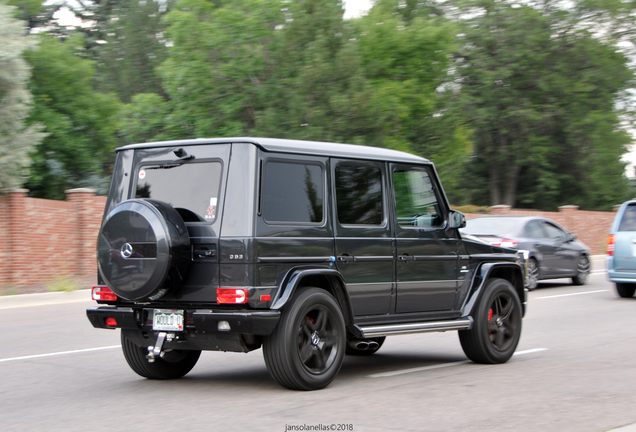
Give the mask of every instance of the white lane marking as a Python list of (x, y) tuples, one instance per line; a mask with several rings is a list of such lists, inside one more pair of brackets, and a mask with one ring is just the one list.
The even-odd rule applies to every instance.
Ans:
[[(405, 374), (424, 371), (455, 366), (463, 364), (472, 363), (469, 359), (464, 361), (453, 362), (427, 366), (407, 369), (399, 370), (388, 372), (369, 375), (368, 377), (373, 378), (377, 378), (390, 377)], [(547, 350), (547, 348), (537, 348), (528, 350), (516, 352), (512, 355), (521, 355), (533, 353)]]
[(470, 363), (470, 360), (466, 360), (464, 361), (454, 362), (422, 367), (406, 369), (389, 372), (375, 374), (369, 375), (370, 378), (374, 378), (389, 377), (404, 374), (429, 370), (449, 367), (458, 365), (463, 364)]
[(8, 306), (0, 306), (0, 310), (9, 309), (30, 307), (45, 306), (63, 304), (67, 304), (85, 302), (93, 302), (93, 300), (89, 298), (89, 299), (64, 300), (59, 301), (57, 300), (52, 300), (48, 302), (33, 303), (15, 304), (11, 304)]
[(516, 356), (519, 355), (531, 354), (532, 353), (544, 351), (548, 350), (548, 348), (534, 348), (536, 349), (531, 349), (523, 351), (518, 351), (513, 354), (514, 355)]
[(122, 345), (115, 345), (113, 346), (109, 346), (94, 348), (77, 350), (60, 352), (51, 353), (35, 355), (26, 356), (10, 358), (0, 359), (0, 362), (5, 362), (22, 360), (26, 360), (45, 357), (56, 356), (61, 355), (81, 353), (109, 349), (120, 348)]
[(580, 295), (596, 293), (605, 292), (610, 291), (608, 290), (594, 290), (596, 291), (591, 291), (574, 293), (557, 295), (549, 296), (538, 297), (534, 300), (542, 299), (546, 299), (564, 297)]

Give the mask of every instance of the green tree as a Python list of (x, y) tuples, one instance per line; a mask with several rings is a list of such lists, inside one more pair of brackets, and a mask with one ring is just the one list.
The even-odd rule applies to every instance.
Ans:
[(26, 178), (30, 162), (29, 151), (43, 139), (44, 134), (39, 132), (40, 128), (36, 123), (27, 127), (26, 122), (31, 105), (31, 95), (27, 87), (27, 83), (30, 73), (28, 64), (23, 58), (25, 51), (33, 47), (36, 41), (26, 35), (24, 23), (13, 18), (16, 9), (0, 2), (0, 191), (5, 192), (11, 189), (21, 187)]
[[(612, 2), (578, 3), (571, 9), (558, 9), (556, 3), (546, 2), (534, 7), (488, 0), (467, 3), (471, 16), (465, 21), (462, 45), (456, 57), (460, 109), (473, 131), (474, 156), (471, 163), (469, 180), (472, 185), (474, 201), (487, 200), (491, 205), (502, 204), (551, 209), (565, 202), (592, 209), (605, 208), (624, 199), (627, 192), (627, 181), (622, 176), (624, 165), (619, 161), (630, 139), (620, 127), (621, 113), (616, 108), (616, 101), (634, 78), (626, 57), (616, 46), (617, 39), (608, 34), (589, 31), (581, 9), (603, 7)], [(484, 189), (488, 191), (488, 198), (483, 196)]]
[(114, 95), (97, 92), (93, 89), (91, 82), (95, 73), (95, 63), (75, 55), (84, 49), (81, 34), (63, 41), (43, 34), (40, 39), (39, 49), (28, 53), (27, 58), (33, 70), (31, 88), (35, 104), (29, 121), (43, 123), (49, 136), (32, 152), (31, 174), (27, 184), (32, 196), (54, 199), (63, 199), (67, 188), (92, 187), (102, 193), (106, 192), (114, 156), (116, 124), (120, 103)]

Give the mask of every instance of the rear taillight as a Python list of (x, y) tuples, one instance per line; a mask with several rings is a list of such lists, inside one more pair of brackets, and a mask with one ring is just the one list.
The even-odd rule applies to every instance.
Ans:
[(611, 234), (609, 234), (607, 240), (607, 255), (612, 256), (614, 255), (615, 245), (615, 235)]
[(516, 248), (518, 243), (517, 241), (508, 239), (503, 239), (499, 242), (495, 243), (493, 243), (493, 246), (503, 247), (510, 248)]
[(245, 288), (217, 288), (217, 303), (222, 304), (244, 304), (248, 303), (249, 299), (249, 290)]
[(93, 286), (92, 289), (92, 299), (96, 301), (117, 301), (118, 297), (111, 289), (106, 286)]

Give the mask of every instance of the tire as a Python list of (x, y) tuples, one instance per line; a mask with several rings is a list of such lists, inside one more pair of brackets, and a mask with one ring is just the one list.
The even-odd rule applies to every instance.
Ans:
[(522, 312), (520, 300), (514, 288), (507, 280), (494, 278), (488, 281), (480, 298), (473, 312), (474, 323), (471, 329), (459, 331), (459, 339), (464, 352), (471, 361), (478, 363), (491, 364), (504, 363), (510, 359), (516, 349), (520, 338), (522, 325)]
[(284, 387), (296, 390), (315, 390), (324, 388), (334, 380), (340, 369), (344, 358), (346, 338), (344, 319), (338, 303), (327, 291), (316, 288), (302, 288), (288, 303), (274, 332), (265, 338), (263, 344), (263, 352), (266, 365), (272, 378)]
[(149, 379), (164, 380), (175, 379), (180, 378), (190, 372), (197, 362), (201, 354), (201, 350), (172, 350), (155, 359), (153, 363), (149, 362), (146, 357), (148, 353), (147, 347), (140, 347), (125, 337), (122, 331), (121, 338), (122, 350), (127, 363), (134, 372), (141, 376)]
[(527, 263), (528, 281), (528, 290), (532, 290), (536, 289), (538, 285), (539, 275), (539, 268), (537, 260), (534, 258), (530, 258)]
[(583, 285), (586, 283), (588, 276), (590, 272), (590, 265), (589, 258), (585, 255), (581, 255), (578, 260), (577, 265), (577, 271), (576, 275), (572, 277), (573, 285)]
[(364, 339), (367, 341), (371, 341), (377, 343), (377, 347), (367, 349), (363, 350), (357, 349), (351, 346), (347, 343), (346, 347), (345, 352), (348, 355), (364, 356), (368, 356), (373, 354), (379, 350), (385, 341), (386, 337), (379, 337), (375, 338)]
[(616, 289), (617, 292), (620, 297), (625, 298), (629, 298), (633, 297), (633, 296), (636, 291), (636, 284), (624, 283), (615, 283)]

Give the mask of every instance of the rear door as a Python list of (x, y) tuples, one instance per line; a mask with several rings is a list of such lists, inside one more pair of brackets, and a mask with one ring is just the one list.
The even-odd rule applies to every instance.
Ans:
[(345, 279), (355, 316), (364, 316), (389, 313), (394, 281), (394, 267), (393, 238), (388, 217), (387, 179), (386, 166), (384, 162), (332, 159), (332, 170), (334, 206), (336, 266)]

